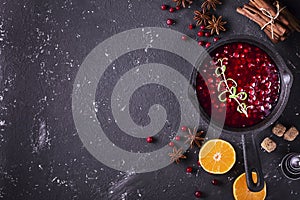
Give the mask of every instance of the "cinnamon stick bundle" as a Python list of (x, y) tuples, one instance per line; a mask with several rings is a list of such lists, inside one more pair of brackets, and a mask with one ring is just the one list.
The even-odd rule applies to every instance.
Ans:
[(300, 24), (298, 19), (285, 7), (281, 5), (278, 1), (272, 0), (250, 0), (248, 4), (246, 4), (242, 7), (237, 8), (237, 12), (245, 16), (251, 20), (257, 23), (266, 34), (270, 38), (273, 43), (276, 43), (280, 41), (284, 41), (290, 33), (295, 31), (300, 32)]

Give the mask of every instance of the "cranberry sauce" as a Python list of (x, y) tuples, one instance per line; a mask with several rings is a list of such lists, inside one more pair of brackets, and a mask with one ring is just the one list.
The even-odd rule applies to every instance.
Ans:
[[(199, 104), (210, 117), (211, 115), (212, 106), (218, 112), (222, 113), (226, 111), (225, 126), (237, 128), (251, 126), (260, 122), (270, 114), (279, 97), (280, 87), (280, 80), (278, 71), (273, 60), (261, 49), (251, 44), (238, 42), (222, 45), (210, 53), (214, 60), (201, 66), (200, 70), (203, 77), (198, 73), (197, 78), (196, 87)], [(216, 68), (221, 66), (221, 59), (226, 68), (216, 70)], [(218, 121), (223, 119), (218, 119), (218, 114), (213, 119)], [(224, 90), (228, 92), (221, 94)], [(219, 84), (223, 79), (224, 83)], [(227, 88), (224, 79), (227, 83)], [(223, 86), (218, 88), (219, 85)]]

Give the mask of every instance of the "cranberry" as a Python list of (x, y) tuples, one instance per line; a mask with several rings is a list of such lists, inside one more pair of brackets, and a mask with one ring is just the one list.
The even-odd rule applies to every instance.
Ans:
[(180, 10), (182, 8), (179, 6), (174, 7), (177, 9), (175, 10)]
[(200, 166), (201, 166), (201, 165), (200, 161), (197, 161), (197, 165)]
[(154, 139), (152, 138), (154, 137), (147, 137), (146, 141), (148, 142), (146, 143), (152, 143)]
[(194, 194), (196, 198), (200, 198), (202, 195), (201, 191), (195, 191), (195, 193)]
[(220, 39), (218, 37), (214, 37), (213, 41), (216, 42)]
[(210, 182), (214, 185), (218, 185), (218, 180), (214, 179)]
[(204, 46), (205, 42), (204, 44), (204, 41), (200, 41), (198, 42), (199, 46)]
[(180, 141), (181, 137), (180, 139), (180, 136), (175, 136), (175, 140), (178, 141)]
[(200, 27), (200, 30), (204, 30), (205, 28), (204, 24), (203, 26), (202, 24)]
[(183, 36), (182, 34), (181, 39), (185, 41), (186, 39), (187, 41), (187, 38), (184, 34)]
[(189, 24), (188, 28), (191, 30), (195, 27), (194, 26), (193, 24)]
[(202, 31), (200, 31), (196, 34), (200, 37), (202, 37), (204, 34), (204, 32)]
[(170, 13), (173, 13), (175, 10), (175, 8), (171, 7), (169, 10)]
[(187, 131), (187, 127), (186, 126), (182, 126), (181, 129), (181, 131), (186, 132)]
[(168, 6), (164, 4), (162, 5), (161, 6), (161, 10), (166, 10)]
[(174, 145), (174, 142), (169, 142), (168, 146), (169, 145), (171, 147), (175, 146)]
[(166, 25), (173, 25), (174, 24), (174, 20), (172, 19), (167, 19), (166, 23), (168, 24)]
[(211, 35), (211, 33), (210, 32), (206, 32), (205, 35), (206, 37), (210, 37)]
[(187, 173), (192, 173), (193, 169), (192, 167), (187, 167), (186, 170)]
[(209, 48), (211, 45), (210, 41), (209, 43), (208, 41), (205, 45), (206, 48)]

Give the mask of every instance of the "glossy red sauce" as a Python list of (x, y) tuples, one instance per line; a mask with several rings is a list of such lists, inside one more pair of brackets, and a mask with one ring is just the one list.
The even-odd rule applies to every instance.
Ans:
[[(238, 128), (243, 127), (248, 127), (257, 124), (266, 118), (271, 112), (279, 97), (280, 87), (280, 80), (277, 67), (275, 65), (274, 61), (261, 49), (253, 45), (246, 43), (231, 43), (219, 47), (209, 54), (213, 57), (213, 62), (203, 65), (200, 69), (202, 76), (198, 73), (196, 85), (197, 94), (200, 105), (207, 114), (211, 116), (212, 105), (217, 112), (224, 113), (226, 110), (225, 126), (232, 127)], [(223, 65), (227, 66), (224, 75), (217, 76), (215, 73), (216, 68), (220, 66), (220, 60), (218, 63), (218, 59), (223, 59)], [(231, 86), (236, 86), (236, 95), (240, 92), (244, 92), (248, 95), (246, 99), (242, 94), (235, 98), (230, 98), (230, 94), (235, 93)], [(227, 81), (228, 87), (223, 82), (218, 92), (218, 85), (220, 81), (224, 80), (224, 76)], [(245, 112), (238, 111), (239, 103), (245, 105), (244, 110)], [(221, 96), (218, 96), (225, 90), (229, 91)], [(218, 119), (218, 114), (213, 118), (218, 121), (223, 119)], [(220, 75), (221, 70), (220, 69), (216, 72)], [(225, 89), (230, 87), (230, 91)], [(220, 100), (224, 100), (226, 102), (221, 102)], [(232, 80), (231, 79), (235, 80), (235, 84)], [(238, 103), (235, 99), (236, 99), (240, 102)], [(207, 80), (206, 82), (203, 77)]]

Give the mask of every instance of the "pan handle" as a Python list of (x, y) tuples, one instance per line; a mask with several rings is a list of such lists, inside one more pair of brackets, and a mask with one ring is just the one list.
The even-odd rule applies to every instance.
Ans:
[[(253, 134), (251, 134), (251, 139), (252, 145), (248, 144), (247, 146), (247, 142), (245, 138), (248, 136), (242, 135), (243, 154), (245, 169), (246, 179), (247, 185), (249, 190), (253, 192), (257, 192), (261, 191), (264, 187), (264, 179), (262, 171), (261, 164), (255, 141)], [(258, 181), (254, 182), (252, 176), (252, 172), (256, 172), (257, 176), (257, 180)]]

